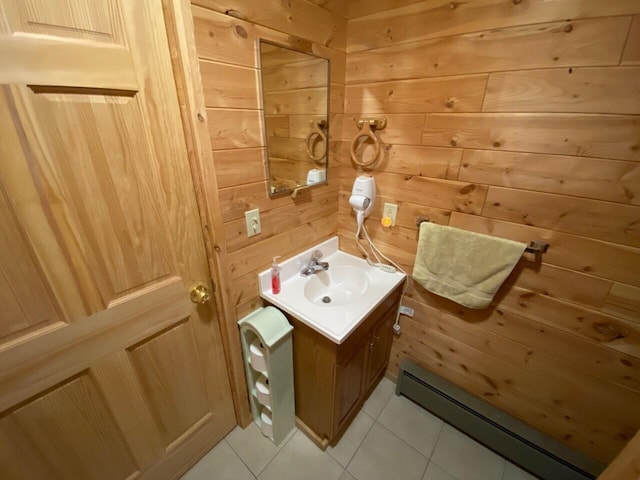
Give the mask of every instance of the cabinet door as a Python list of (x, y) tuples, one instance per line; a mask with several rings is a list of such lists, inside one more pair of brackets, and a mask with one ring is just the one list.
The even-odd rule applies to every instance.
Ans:
[(390, 348), (392, 337), (392, 326), (395, 320), (396, 308), (394, 307), (387, 312), (382, 319), (372, 330), (371, 337), (368, 346), (369, 350), (366, 380), (366, 389), (368, 389), (382, 371), (386, 368), (388, 361)]
[(349, 414), (360, 398), (365, 368), (366, 350), (367, 352), (368, 342), (362, 342), (356, 352), (347, 362), (336, 364), (336, 396), (334, 406), (334, 435), (340, 428), (342, 423), (349, 418)]

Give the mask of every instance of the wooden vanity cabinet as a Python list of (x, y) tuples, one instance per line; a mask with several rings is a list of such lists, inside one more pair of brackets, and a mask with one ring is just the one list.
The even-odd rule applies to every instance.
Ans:
[(287, 316), (294, 327), (293, 334), (294, 378), (296, 415), (299, 427), (323, 448), (330, 444), (335, 444), (356, 415), (366, 399), (382, 377), (388, 363), (392, 338), (392, 326), (395, 321), (403, 285), (399, 285), (383, 301), (339, 346), (292, 316)]

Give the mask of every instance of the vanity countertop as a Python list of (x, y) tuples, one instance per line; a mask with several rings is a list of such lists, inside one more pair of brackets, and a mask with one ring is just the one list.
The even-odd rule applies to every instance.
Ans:
[[(341, 344), (349, 335), (404, 279), (405, 275), (399, 272), (389, 273), (369, 264), (363, 259), (339, 250), (338, 237), (334, 237), (281, 263), (281, 293), (273, 294), (271, 288), (271, 268), (259, 274), (259, 285), (261, 297), (299, 320), (336, 343)], [(329, 269), (304, 277), (300, 275), (301, 269), (306, 266), (312, 253), (317, 249), (323, 253), (321, 261), (329, 263)]]

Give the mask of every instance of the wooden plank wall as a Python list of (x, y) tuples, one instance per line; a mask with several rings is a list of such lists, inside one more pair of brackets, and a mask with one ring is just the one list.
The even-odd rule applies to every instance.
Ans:
[[(355, 222), (347, 201), (356, 172), (348, 159), (348, 144), (356, 133), (355, 120), (362, 115), (386, 115), (389, 125), (381, 133), (383, 157), (374, 172), (379, 194), (368, 228), (380, 248), (411, 270), (417, 246), (416, 215), (426, 215), (437, 223), (526, 242), (533, 239), (547, 240), (552, 246), (540, 263), (523, 259), (489, 310), (473, 311), (433, 295), (414, 285), (404, 303), (416, 310), (413, 320), (402, 316), (402, 334), (394, 340), (389, 375), (396, 376), (399, 362), (406, 357), (596, 459), (608, 463), (640, 427), (640, 88), (640, 1), (567, 0), (550, 2), (501, 0), (396, 2), (350, 1), (348, 21), (345, 108), (342, 133), (339, 232), (343, 248), (356, 253), (353, 241)], [(379, 222), (384, 201), (400, 204), (397, 226), (384, 230)]]
[[(261, 305), (257, 284), (257, 273), (268, 268), (274, 255), (287, 257), (337, 234), (338, 177), (329, 175), (330, 185), (314, 188), (300, 194), (295, 201), (288, 195), (272, 198), (268, 196), (264, 161), (266, 155), (262, 131), (257, 68), (257, 39), (262, 38), (331, 59), (331, 116), (342, 114), (344, 88), (346, 19), (312, 2), (293, 0), (283, 6), (280, 1), (206, 0), (192, 0), (196, 45), (205, 100), (218, 187), (217, 195), (223, 216), (228, 264), (221, 276), (230, 280), (229, 297), (234, 306), (235, 318), (225, 319), (232, 324)], [(260, 208), (262, 233), (249, 239), (246, 234), (244, 211)], [(331, 147), (335, 150), (340, 142), (334, 141)]]

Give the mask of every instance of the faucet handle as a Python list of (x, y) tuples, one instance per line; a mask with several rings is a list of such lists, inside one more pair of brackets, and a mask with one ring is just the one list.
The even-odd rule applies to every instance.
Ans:
[(312, 253), (311, 257), (311, 261), (316, 261), (323, 257), (323, 255), (322, 251), (318, 250), (316, 250)]

